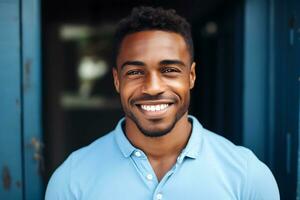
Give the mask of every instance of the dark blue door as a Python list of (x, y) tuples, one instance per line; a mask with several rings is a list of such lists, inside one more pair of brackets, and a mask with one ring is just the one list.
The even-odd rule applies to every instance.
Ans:
[(281, 195), (281, 199), (286, 200), (296, 199), (297, 184), (300, 180), (298, 167), (299, 137), (299, 114), (300, 54), (300, 0), (245, 0), (245, 42), (244, 57), (245, 61), (244, 70), (244, 119), (243, 141), (245, 145), (252, 149), (258, 156), (262, 160), (270, 167), (277, 181)]

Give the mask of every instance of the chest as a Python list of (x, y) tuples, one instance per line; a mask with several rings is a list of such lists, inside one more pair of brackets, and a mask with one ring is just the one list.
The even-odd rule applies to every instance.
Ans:
[[(228, 177), (219, 169), (215, 166), (209, 167), (190, 160), (182, 163), (175, 163), (164, 175), (159, 182), (155, 174), (154, 170), (148, 160), (141, 160), (138, 163), (131, 159), (131, 163), (121, 170), (113, 171), (108, 169), (104, 174), (100, 172), (95, 172), (88, 181), (89, 186), (89, 190), (84, 189), (80, 190), (85, 192), (80, 194), (80, 199), (104, 199), (141, 200), (159, 200), (204, 199), (209, 199), (213, 200), (224, 199), (224, 200), (228, 199), (232, 200), (241, 198), (242, 185), (238, 184), (242, 181), (237, 177)], [(87, 183), (81, 183), (82, 186)]]
[(171, 170), (174, 165), (176, 164), (177, 156), (172, 156), (174, 157), (170, 157), (165, 159), (156, 160), (158, 159), (149, 159), (149, 163), (150, 163), (152, 170), (153, 168), (154, 174), (155, 174), (158, 181), (161, 181), (163, 177), (167, 174), (167, 172)]

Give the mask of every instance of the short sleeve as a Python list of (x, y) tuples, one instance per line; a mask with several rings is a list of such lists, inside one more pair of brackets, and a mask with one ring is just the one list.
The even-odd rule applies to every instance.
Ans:
[(251, 152), (248, 159), (247, 169), (247, 179), (246, 186), (243, 199), (248, 200), (280, 200), (280, 197), (278, 187), (275, 179), (272, 173), (268, 167), (262, 162)]
[(45, 196), (45, 200), (76, 200), (75, 196), (72, 192), (71, 187), (70, 175), (71, 171), (71, 155), (53, 174), (50, 179), (48, 183)]

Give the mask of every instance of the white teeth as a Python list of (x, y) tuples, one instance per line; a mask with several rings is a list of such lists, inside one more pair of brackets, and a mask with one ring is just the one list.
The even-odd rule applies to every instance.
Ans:
[(151, 106), (151, 111), (155, 111), (155, 106)]
[(148, 105), (141, 105), (141, 108), (144, 110), (149, 111), (153, 111), (151, 112), (155, 111), (158, 111), (166, 109), (169, 105), (167, 104), (160, 104), (158, 105), (150, 105), (152, 106)]

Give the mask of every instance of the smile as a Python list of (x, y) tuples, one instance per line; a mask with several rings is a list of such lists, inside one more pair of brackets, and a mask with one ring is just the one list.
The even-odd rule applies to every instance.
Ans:
[(168, 108), (169, 106), (169, 104), (159, 104), (155, 105), (140, 105), (140, 107), (144, 110), (149, 112), (153, 112), (162, 111)]

